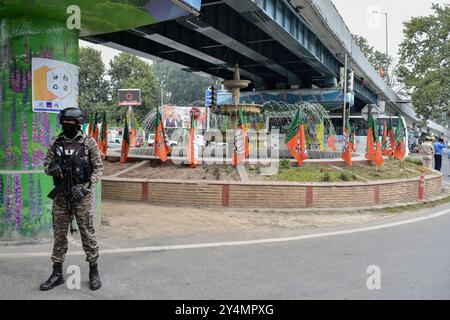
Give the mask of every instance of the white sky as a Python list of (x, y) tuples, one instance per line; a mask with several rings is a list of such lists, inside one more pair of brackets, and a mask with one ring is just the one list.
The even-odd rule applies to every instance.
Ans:
[(431, 7), (433, 3), (441, 4), (450, 3), (450, 0), (331, 0), (334, 4), (352, 33), (364, 36), (373, 47), (382, 52), (386, 52), (386, 22), (385, 15), (371, 13), (374, 11), (388, 12), (388, 34), (389, 54), (395, 58), (398, 57), (399, 46), (403, 38), (403, 22), (409, 21), (411, 17), (424, 16), (428, 15), (432, 13)]
[[(388, 13), (389, 49), (389, 54), (395, 58), (398, 56), (399, 45), (402, 40), (403, 23), (412, 17), (428, 15), (432, 12), (431, 7), (432, 3), (444, 4), (445, 3), (450, 3), (450, 0), (331, 0), (338, 10), (352, 33), (364, 36), (370, 44), (380, 51), (385, 52), (386, 48), (385, 21), (385, 16), (371, 13), (375, 10)], [(119, 51), (99, 45), (93, 44), (80, 40), (80, 46), (84, 47), (89, 46), (101, 51), (103, 60), (107, 68), (109, 67), (109, 62)], [(148, 63), (152, 61), (145, 59)]]

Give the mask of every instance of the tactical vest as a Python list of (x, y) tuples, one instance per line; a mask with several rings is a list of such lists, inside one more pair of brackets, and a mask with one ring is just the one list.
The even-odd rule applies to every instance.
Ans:
[[(90, 181), (92, 173), (92, 167), (89, 159), (88, 150), (85, 146), (85, 142), (86, 138), (77, 138), (67, 142), (62, 135), (55, 141), (55, 149), (56, 163), (60, 165), (63, 171), (64, 178), (69, 178), (71, 172), (72, 185), (86, 183)], [(57, 185), (64, 183), (64, 179), (58, 177), (54, 177), (54, 183)]]

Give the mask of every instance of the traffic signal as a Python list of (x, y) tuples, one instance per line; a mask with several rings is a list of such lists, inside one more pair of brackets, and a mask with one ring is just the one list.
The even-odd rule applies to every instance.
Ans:
[(217, 92), (215, 86), (210, 86), (209, 88), (211, 92), (211, 104), (212, 106), (216, 106), (217, 104)]
[(354, 92), (354, 74), (353, 70), (349, 69), (347, 69), (345, 73), (345, 67), (341, 67), (340, 70), (340, 80), (341, 88), (345, 88), (344, 87), (345, 84), (347, 93), (352, 92)]
[(354, 92), (354, 71), (350, 69), (347, 69), (346, 76), (346, 81), (347, 93)]

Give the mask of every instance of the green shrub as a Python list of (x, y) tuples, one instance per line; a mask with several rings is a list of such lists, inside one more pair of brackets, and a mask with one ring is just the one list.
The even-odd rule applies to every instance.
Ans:
[(339, 180), (340, 179), (343, 181), (351, 181), (356, 180), (356, 174), (352, 172), (346, 171), (342, 171), (339, 176)]
[(285, 170), (290, 169), (290, 161), (287, 159), (282, 159), (281, 161), (280, 159), (279, 166), (280, 170)]
[(322, 174), (322, 176), (320, 180), (322, 182), (331, 182), (332, 180), (331, 170), (327, 168), (325, 168), (321, 170)]

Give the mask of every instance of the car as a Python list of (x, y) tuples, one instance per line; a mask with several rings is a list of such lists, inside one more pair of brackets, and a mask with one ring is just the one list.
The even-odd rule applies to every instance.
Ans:
[[(150, 134), (148, 138), (148, 142), (147, 140), (148, 146), (153, 146), (155, 141), (155, 134)], [(178, 143), (179, 142), (172, 140), (167, 141), (169, 142), (169, 146), (172, 147), (177, 145)]]
[(108, 140), (108, 149), (117, 149), (121, 148), (122, 142), (121, 140), (116, 138), (117, 139), (112, 139)]

